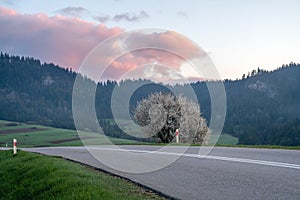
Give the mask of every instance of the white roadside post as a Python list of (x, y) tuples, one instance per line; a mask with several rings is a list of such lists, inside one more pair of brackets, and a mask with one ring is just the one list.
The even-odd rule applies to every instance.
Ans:
[(179, 131), (180, 130), (176, 129), (176, 143), (179, 143)]
[(17, 140), (15, 139), (13, 139), (13, 154), (16, 155), (17, 153)]

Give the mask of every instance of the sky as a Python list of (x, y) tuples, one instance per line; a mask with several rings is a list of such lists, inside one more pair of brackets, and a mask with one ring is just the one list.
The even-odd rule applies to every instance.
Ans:
[[(136, 34), (126, 41), (126, 45), (138, 47), (146, 42), (154, 43), (164, 48), (179, 51), (189, 60), (202, 55), (201, 51), (206, 52), (213, 62), (222, 79), (234, 79), (239, 78), (257, 68), (272, 70), (291, 62), (300, 63), (300, 0), (266, 0), (262, 1), (256, 0), (251, 1), (227, 0), (209, 0), (205, 1), (197, 0), (182, 1), (176, 0), (149, 1), (127, 0), (114, 0), (108, 1), (86, 0), (0, 0), (0, 51), (19, 55), (30, 56), (40, 59), (45, 62), (52, 62), (61, 66), (78, 70), (91, 50), (106, 39), (125, 32), (145, 28), (153, 28), (169, 30), (158, 34)], [(149, 71), (149, 65), (151, 70), (155, 70), (154, 63), (170, 67), (180, 71), (181, 75), (190, 80), (195, 80), (200, 77), (189, 67), (173, 55), (154, 51), (145, 51), (128, 54), (112, 63), (106, 73), (108, 78), (116, 78), (117, 74), (126, 74), (142, 65)], [(108, 50), (107, 56), (120, 53), (121, 45)], [(164, 77), (168, 75), (167, 70), (163, 70)], [(202, 49), (196, 49), (198, 45)], [(100, 63), (104, 63), (103, 58)]]

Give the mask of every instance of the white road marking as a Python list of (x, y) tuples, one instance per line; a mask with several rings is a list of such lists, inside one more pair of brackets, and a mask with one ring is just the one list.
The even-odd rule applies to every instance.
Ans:
[[(168, 152), (159, 151), (139, 150), (122, 149), (116, 148), (105, 148), (93, 146), (88, 146), (84, 147), (52, 147), (32, 148), (33, 152), (35, 148), (36, 150), (40, 149), (42, 150), (45, 149), (78, 149), (94, 149), (108, 151), (119, 151), (137, 153), (146, 153), (163, 155), (180, 156), (196, 158), (208, 159), (219, 160), (235, 162), (246, 163), (262, 165), (279, 167), (295, 169), (300, 169), (300, 165), (299, 164), (295, 164), (280, 162), (268, 161), (251, 159), (241, 158), (226, 157), (220, 156), (205, 155), (195, 154), (184, 153)], [(23, 149), (26, 150), (26, 148)]]
[(289, 168), (296, 169), (300, 169), (300, 165), (296, 164), (286, 163), (282, 162), (278, 162), (259, 160), (252, 159), (238, 158), (229, 157), (217, 156), (206, 155), (194, 154), (183, 153), (167, 152), (154, 151), (142, 150), (137, 150), (117, 149), (111, 148), (91, 147), (85, 147), (88, 149), (97, 149), (107, 151), (120, 151), (138, 153), (147, 153), (163, 155), (167, 155), (180, 156), (198, 158), (208, 159), (219, 160), (235, 162), (247, 163), (254, 164), (271, 166)]

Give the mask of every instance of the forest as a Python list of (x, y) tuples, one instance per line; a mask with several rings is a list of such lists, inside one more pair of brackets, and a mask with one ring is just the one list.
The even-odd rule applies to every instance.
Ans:
[[(166, 92), (173, 88), (184, 90), (188, 87), (192, 87), (197, 95), (203, 117), (209, 122), (211, 109), (210, 95), (205, 81), (181, 85), (166, 86), (146, 80), (125, 80), (118, 83), (110, 80), (97, 83), (69, 69), (62, 68), (52, 63), (43, 63), (39, 60), (30, 57), (16, 56), (1, 52), (0, 57), (0, 119), (41, 124), (63, 128), (75, 129), (72, 111), (72, 93), (75, 79), (79, 77), (88, 84), (96, 86), (95, 103), (97, 118), (105, 134), (115, 137), (129, 138), (133, 137), (123, 132), (113, 121), (111, 106), (111, 99), (113, 91), (117, 87), (121, 90), (135, 84), (141, 85), (145, 84), (134, 92), (130, 99), (129, 109), (131, 113), (139, 101), (145, 98), (151, 93), (161, 91)], [(239, 138), (239, 144), (256, 145), (277, 145), (296, 146), (300, 144), (300, 64), (291, 63), (279, 67), (275, 70), (268, 71), (258, 68), (236, 80), (222, 80), (224, 84), (227, 98), (227, 111), (223, 132)]]

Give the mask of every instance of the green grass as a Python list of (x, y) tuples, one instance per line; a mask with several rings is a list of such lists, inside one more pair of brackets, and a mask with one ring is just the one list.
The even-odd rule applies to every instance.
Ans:
[[(234, 145), (238, 144), (238, 138), (233, 136), (226, 133), (222, 133), (220, 136), (212, 135), (210, 137), (208, 144), (212, 145), (216, 143), (216, 145)], [(134, 135), (138, 136), (139, 134), (140, 129), (138, 129), (134, 126), (131, 123), (131, 121), (122, 119), (118, 119), (118, 125), (124, 130), (134, 134)], [(115, 121), (111, 119), (107, 119), (105, 120), (112, 124), (115, 124)], [(171, 144), (174, 145), (187, 145), (185, 144)], [(163, 143), (162, 145), (164, 145)], [(215, 142), (216, 141), (218, 142)]]
[[(73, 138), (78, 138), (78, 134), (76, 130), (72, 130), (49, 127), (38, 125), (26, 124), (17, 122), (18, 126), (7, 126), (5, 125), (12, 122), (8, 121), (0, 120), (0, 130), (11, 130), (23, 128), (30, 128), (34, 127), (39, 128), (44, 128), (45, 130), (22, 133), (4, 134), (0, 134), (0, 146), (6, 146), (6, 141), (9, 147), (13, 146), (12, 145), (12, 139), (15, 138), (18, 140), (18, 147), (27, 147), (50, 146), (83, 146), (82, 141), (86, 144), (91, 145), (116, 144), (120, 145), (124, 144), (133, 145), (161, 145), (163, 146), (167, 144), (148, 143), (144, 143), (132, 140), (123, 139), (117, 138), (107, 137), (98, 133), (85, 132), (81, 132), (81, 136), (88, 137), (81, 140), (66, 141), (56, 144), (52, 142), (58, 140), (63, 140)], [(282, 149), (291, 149), (300, 150), (300, 146), (293, 147), (287, 146), (260, 145), (238, 145), (238, 138), (237, 138), (223, 132), (219, 137), (212, 134), (207, 145), (213, 145), (217, 141), (215, 145), (217, 146), (234, 147), (257, 148)], [(129, 131), (134, 131), (134, 128), (129, 126), (127, 120), (120, 120), (120, 124), (128, 127), (122, 127)], [(174, 144), (176, 143), (170, 145), (183, 146), (188, 144)]]
[(294, 150), (300, 150), (300, 146), (287, 146), (271, 145), (241, 145), (243, 144), (233, 145), (219, 144), (218, 146), (218, 144), (215, 146), (226, 147), (231, 147), (248, 148), (256, 148), (273, 149), (277, 149)]
[[(75, 138), (79, 138), (78, 134), (76, 130), (72, 130), (56, 128), (38, 125), (20, 123), (16, 126), (5, 126), (5, 124), (12, 123), (8, 121), (0, 120), (0, 130), (13, 130), (23, 128), (27, 128), (29, 129), (33, 127), (38, 128), (42, 128), (46, 130), (28, 132), (20, 133), (0, 134), (0, 146), (6, 146), (6, 142), (10, 148), (12, 145), (12, 139), (15, 138), (18, 140), (18, 147), (28, 147), (49, 146), (82, 146), (81, 140), (66, 141), (59, 143), (53, 143), (53, 141), (61, 140), (65, 140)], [(139, 142), (131, 140), (117, 138), (107, 137), (98, 133), (84, 132), (79, 135), (86, 137), (82, 141), (87, 144), (99, 144), (97, 145), (114, 143), (115, 144), (135, 144)]]
[(17, 155), (13, 156), (11, 151), (0, 151), (0, 199), (64, 199), (147, 199), (163, 199), (163, 198), (126, 180), (100, 172), (88, 167), (59, 158), (19, 151)]
[[(238, 138), (228, 134), (224, 133), (223, 132), (220, 136), (212, 135), (211, 135), (209, 139), (208, 144), (214, 144), (214, 142), (212, 142), (217, 140), (216, 145), (236, 145), (238, 142)], [(218, 137), (220, 138), (217, 138)]]
[[(70, 139), (74, 138), (78, 138), (78, 134), (76, 130), (72, 130), (56, 128), (38, 125), (20, 123), (16, 126), (7, 126), (5, 125), (12, 122), (8, 121), (0, 120), (0, 130), (13, 130), (23, 128), (41, 128), (45, 130), (20, 133), (0, 134), (0, 146), (6, 146), (6, 142), (10, 148), (12, 145), (12, 139), (15, 138), (18, 140), (18, 147), (28, 147), (51, 146), (83, 146), (82, 141), (86, 144), (93, 145), (112, 144), (110, 143), (119, 144), (147, 144), (131, 140), (117, 138), (107, 137), (103, 135), (97, 133), (85, 132), (81, 132), (80, 136), (87, 137), (81, 141), (82, 140), (64, 141), (66, 142), (54, 143), (53, 141)], [(221, 134), (217, 143), (217, 144), (222, 145), (234, 145), (238, 143), (238, 139), (230, 135), (226, 134)], [(128, 121), (124, 120), (119, 120), (120, 124), (125, 130), (130, 131), (136, 131), (134, 127), (130, 127)], [(216, 139), (216, 136), (211, 136), (211, 139)]]

